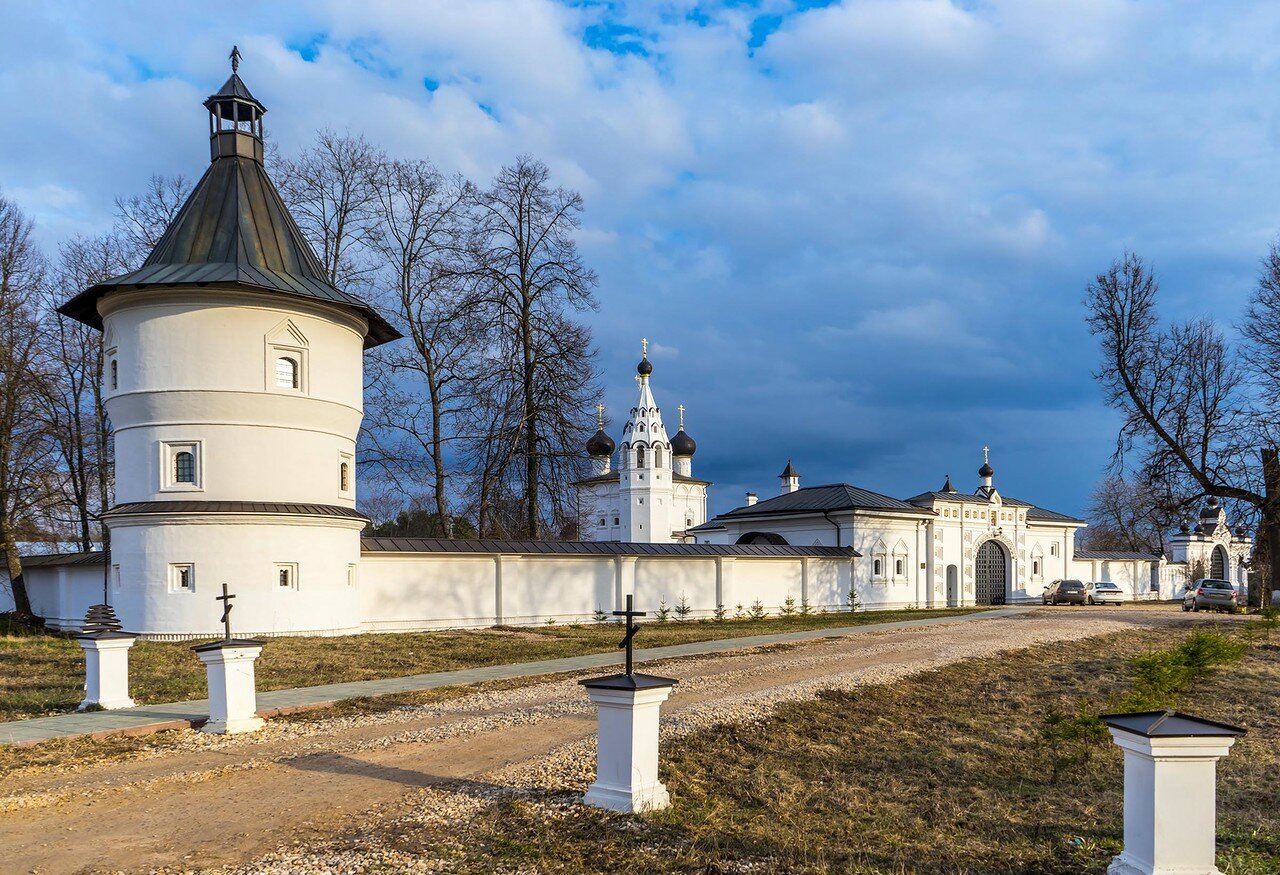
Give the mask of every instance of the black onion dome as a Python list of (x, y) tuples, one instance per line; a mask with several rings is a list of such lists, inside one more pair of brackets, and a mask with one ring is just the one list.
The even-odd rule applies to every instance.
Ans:
[(646, 355), (637, 366), (637, 373), (642, 376), (649, 376), (652, 372), (653, 368)]
[(595, 434), (587, 443), (586, 447), (590, 456), (595, 457), (612, 456), (615, 450), (615, 442), (605, 433), (603, 429), (599, 429)]
[(994, 470), (989, 463), (984, 463), (978, 472), (978, 476), (984, 478), (994, 476)]
[(672, 439), (670, 444), (671, 450), (673, 456), (691, 456), (695, 454), (697, 445), (695, 441), (681, 428)]

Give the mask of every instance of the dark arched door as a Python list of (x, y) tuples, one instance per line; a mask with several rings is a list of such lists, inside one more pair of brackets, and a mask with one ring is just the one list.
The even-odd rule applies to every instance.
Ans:
[(997, 541), (987, 541), (979, 548), (975, 561), (976, 605), (1004, 605), (1007, 599), (1007, 567), (1006, 554)]
[(1210, 577), (1214, 579), (1227, 580), (1227, 570), (1226, 551), (1220, 546), (1216, 546), (1211, 555), (1211, 560)]

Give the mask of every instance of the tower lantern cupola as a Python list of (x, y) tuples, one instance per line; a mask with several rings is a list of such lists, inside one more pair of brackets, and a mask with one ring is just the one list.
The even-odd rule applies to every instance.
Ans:
[(230, 56), (232, 73), (218, 92), (206, 99), (204, 105), (209, 111), (211, 146), (211, 161), (226, 156), (245, 156), (262, 163), (264, 156), (262, 116), (268, 111), (251, 93), (238, 75), (240, 55), (237, 47), (233, 47)]
[(993, 487), (994, 470), (989, 462), (989, 447), (983, 446), (984, 463), (978, 472), (981, 482), (981, 489), (989, 492)]

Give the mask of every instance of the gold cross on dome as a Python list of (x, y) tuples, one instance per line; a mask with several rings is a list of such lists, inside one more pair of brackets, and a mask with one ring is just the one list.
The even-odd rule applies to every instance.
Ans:
[(603, 429), (603, 416), (605, 408), (603, 404), (597, 404), (596, 406), (598, 426), (601, 429)]
[(983, 447), (984, 459), (984, 464), (989, 464), (989, 449), (988, 445)]
[(684, 427), (684, 413), (686, 408), (683, 404), (679, 404), (677, 408), (679, 412), (679, 427), (682, 431)]
[(642, 355), (647, 358), (647, 352), (648, 342), (647, 338), (642, 338)]

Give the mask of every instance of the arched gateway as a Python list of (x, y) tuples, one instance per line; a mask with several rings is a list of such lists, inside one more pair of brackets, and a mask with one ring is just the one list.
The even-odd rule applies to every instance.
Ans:
[(1007, 599), (1007, 572), (1008, 567), (1007, 556), (1003, 548), (997, 541), (989, 540), (980, 546), (975, 559), (976, 605), (1004, 605)]

